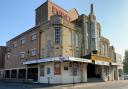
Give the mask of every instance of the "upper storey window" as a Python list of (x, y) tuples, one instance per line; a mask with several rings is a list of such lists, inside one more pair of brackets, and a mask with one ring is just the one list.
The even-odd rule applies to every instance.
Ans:
[(10, 59), (11, 55), (10, 53), (7, 53), (7, 59)]
[(33, 41), (37, 39), (37, 34), (35, 33), (34, 32), (31, 36), (31, 40)]
[(15, 41), (12, 46), (14, 47), (12, 48), (16, 48), (17, 47), (17, 43)]
[(36, 56), (37, 55), (37, 51), (35, 47), (34, 49), (31, 49), (31, 56)]
[(79, 47), (79, 34), (77, 32), (75, 37), (76, 39), (76, 47)]
[(55, 44), (60, 44), (60, 33), (61, 35), (60, 31), (60, 27), (55, 27)]
[(69, 46), (72, 46), (72, 31), (70, 31), (69, 34)]
[(27, 39), (23, 38), (19, 41), (21, 41), (21, 45), (22, 45), (26, 44), (26, 40)]

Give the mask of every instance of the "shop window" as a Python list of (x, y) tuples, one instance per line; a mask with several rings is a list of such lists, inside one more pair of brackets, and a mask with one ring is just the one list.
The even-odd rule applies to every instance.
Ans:
[(61, 73), (61, 63), (60, 62), (56, 62), (55, 64), (54, 62), (54, 75), (60, 75)]

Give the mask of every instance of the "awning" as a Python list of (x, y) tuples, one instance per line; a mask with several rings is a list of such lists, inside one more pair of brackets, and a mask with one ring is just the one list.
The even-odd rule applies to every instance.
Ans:
[(96, 65), (104, 65), (109, 66), (111, 64), (109, 62), (101, 61), (96, 60), (94, 61)]
[(29, 61), (23, 62), (23, 64), (27, 64), (25, 65), (30, 64), (43, 63), (47, 62), (51, 62), (56, 61), (56, 62), (63, 61), (70, 61), (81, 62), (88, 63), (92, 63), (92, 60), (88, 59), (79, 58), (73, 57), (54, 57), (56, 58), (51, 58), (41, 59)]

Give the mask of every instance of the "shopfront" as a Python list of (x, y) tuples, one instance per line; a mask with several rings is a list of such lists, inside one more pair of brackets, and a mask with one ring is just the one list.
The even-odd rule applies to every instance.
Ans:
[[(57, 58), (41, 59), (35, 62), (39, 63), (38, 64), (38, 82), (41, 83), (55, 84), (59, 84), (74, 83), (87, 82), (87, 64), (92, 62), (90, 61), (92, 60), (79, 58), (69, 57), (55, 57)], [(24, 64), (28, 64), (27, 65), (35, 63), (34, 61), (27, 61), (29, 62), (24, 62)]]

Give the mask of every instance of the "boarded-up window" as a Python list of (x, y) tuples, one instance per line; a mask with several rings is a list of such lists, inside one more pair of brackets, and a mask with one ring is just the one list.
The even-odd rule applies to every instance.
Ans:
[(40, 76), (45, 76), (45, 65), (41, 65), (40, 70)]
[(60, 62), (56, 62), (55, 64), (54, 62), (54, 75), (60, 75), (61, 73), (61, 63)]
[(73, 76), (77, 76), (78, 74), (78, 63), (73, 63)]

